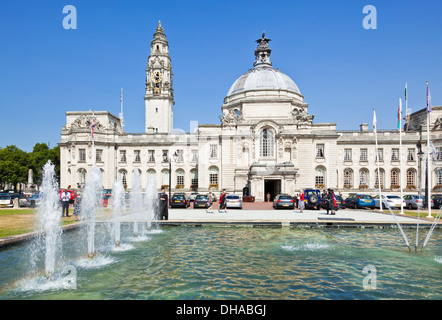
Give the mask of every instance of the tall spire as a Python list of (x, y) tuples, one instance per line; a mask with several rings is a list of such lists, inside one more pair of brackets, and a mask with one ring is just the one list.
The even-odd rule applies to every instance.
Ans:
[(255, 56), (256, 58), (254, 63), (254, 67), (260, 66), (263, 65), (271, 66), (272, 64), (270, 60), (271, 48), (270, 50), (269, 45), (268, 43), (272, 40), (265, 37), (265, 32), (263, 32), (262, 37), (256, 41), (258, 44), (257, 48), (255, 51)]

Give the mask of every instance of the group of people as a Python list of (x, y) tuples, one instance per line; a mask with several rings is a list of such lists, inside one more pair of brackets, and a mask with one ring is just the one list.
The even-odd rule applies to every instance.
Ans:
[[(159, 202), (158, 203), (158, 211), (157, 218), (160, 220), (168, 220), (168, 212), (169, 200), (165, 188), (162, 188), (158, 198)], [(225, 213), (227, 213), (226, 204), (226, 190), (224, 189), (221, 194), (219, 204), (220, 204), (219, 211), (224, 210)], [(208, 213), (213, 213), (212, 209), (213, 207), (213, 203), (215, 198), (211, 191), (210, 190), (207, 196), (207, 203), (208, 207), (206, 211)]]
[[(63, 189), (60, 195), (61, 204), (62, 210), (62, 217), (70, 217), (69, 214), (69, 210), (70, 202), (72, 198), (71, 192), (68, 191), (68, 189)], [(80, 219), (80, 212), (81, 194), (82, 193), (78, 192), (77, 196), (74, 200), (74, 211), (73, 213), (75, 221), (79, 221)]]
[[(323, 201), (325, 205), (325, 209), (327, 210), (327, 215), (332, 214), (330, 215), (335, 215), (335, 211), (337, 208), (336, 198), (333, 190), (328, 188), (327, 192), (325, 189), (321, 196), (321, 201)], [(297, 204), (298, 208), (300, 210), (301, 214), (305, 208), (305, 197), (304, 193), (301, 193), (296, 196), (297, 200)]]

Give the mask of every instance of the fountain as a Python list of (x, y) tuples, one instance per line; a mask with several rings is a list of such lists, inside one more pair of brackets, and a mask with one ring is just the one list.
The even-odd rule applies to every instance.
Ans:
[(118, 247), (120, 244), (120, 232), (121, 234), (120, 228), (122, 211), (125, 205), (125, 192), (123, 184), (121, 179), (119, 179), (114, 182), (113, 186), (112, 195), (112, 206), (114, 221), (114, 235), (115, 245)]
[(102, 186), (102, 175), (99, 167), (93, 166), (86, 184), (82, 195), (81, 212), (82, 219), (86, 219), (87, 225), (87, 232), (88, 254), (88, 258), (93, 258), (95, 254), (95, 234), (96, 214), (96, 210), (99, 204), (100, 193)]
[(145, 207), (147, 208), (147, 229), (150, 231), (152, 227), (152, 220), (154, 217), (156, 209), (157, 203), (157, 195), (156, 180), (153, 176), (153, 178), (151, 178), (146, 188), (146, 192), (144, 198)]
[(55, 165), (48, 161), (43, 168), (43, 176), (40, 195), (41, 195), (41, 203), (37, 212), (37, 230), (40, 234), (36, 241), (43, 241), (45, 250), (45, 273), (47, 278), (49, 280), (55, 269), (55, 264), (60, 247), (60, 241), (61, 230), (60, 225), (61, 215), (59, 207), (58, 184), (55, 175)]
[(137, 237), (139, 233), (139, 222), (140, 214), (142, 210), (143, 202), (142, 189), (141, 191), (140, 172), (136, 167), (133, 172), (134, 173), (132, 186), (130, 198), (130, 204), (131, 210), (133, 214), (133, 218), (134, 236)]

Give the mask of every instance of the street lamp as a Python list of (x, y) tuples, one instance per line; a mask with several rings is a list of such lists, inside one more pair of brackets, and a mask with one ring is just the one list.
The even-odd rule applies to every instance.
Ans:
[[(171, 166), (172, 160), (169, 156), (168, 158), (168, 152), (166, 149), (163, 154), (163, 162), (169, 162), (169, 207), (171, 203), (171, 182), (172, 168)], [(176, 151), (175, 152), (173, 155), (174, 160), (176, 163), (178, 156), (178, 155)]]

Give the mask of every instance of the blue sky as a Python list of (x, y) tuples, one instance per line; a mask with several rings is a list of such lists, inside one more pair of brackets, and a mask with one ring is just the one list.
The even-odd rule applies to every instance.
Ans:
[[(398, 98), (403, 98), (405, 83), (408, 82), (409, 106), (414, 112), (425, 106), (426, 81), (430, 82), (433, 105), (442, 105), (442, 1), (373, 0), (245, 1), (207, 1), (93, 0), (84, 1), (66, 0), (30, 1), (2, 0), (0, 12), (0, 96), (1, 123), (0, 148), (13, 144), (29, 152), (37, 142), (47, 142), (52, 148), (59, 142), (66, 111), (105, 110), (117, 115), (120, 109), (120, 88), (124, 87), (124, 113), (127, 132), (140, 133), (144, 131), (144, 85), (146, 64), (152, 38), (160, 19), (169, 43), (173, 69), (175, 94), (174, 127), (189, 131), (189, 121), (196, 120), (201, 124), (218, 123), (223, 100), (233, 82), (253, 65), (256, 42), (264, 30), (271, 40), (273, 66), (288, 75), (295, 81), (309, 106), (309, 113), (316, 115), (315, 122), (335, 122), (338, 130), (358, 130), (361, 123), (372, 123), (375, 107), (379, 129), (393, 129), (397, 127)], [(65, 30), (62, 25), (64, 5), (74, 5), (77, 10), (77, 30)], [(377, 10), (377, 30), (367, 30), (362, 27), (365, 5), (374, 5)]]

